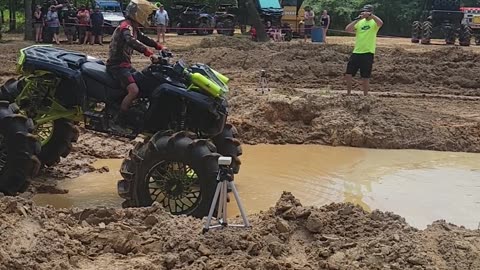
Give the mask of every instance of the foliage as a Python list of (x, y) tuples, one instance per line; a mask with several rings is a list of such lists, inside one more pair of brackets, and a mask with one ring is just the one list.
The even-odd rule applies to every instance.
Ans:
[[(320, 14), (322, 10), (327, 9), (332, 19), (331, 29), (343, 30), (348, 23), (359, 14), (361, 7), (366, 4), (372, 4), (375, 8), (375, 14), (381, 18), (385, 23), (380, 33), (386, 35), (394, 35), (409, 36), (411, 31), (411, 23), (415, 20), (419, 18), (426, 0), (341, 0), (306, 0), (306, 5), (310, 5), (317, 14)], [(465, 0), (461, 2), (466, 6), (480, 6), (480, 0)]]

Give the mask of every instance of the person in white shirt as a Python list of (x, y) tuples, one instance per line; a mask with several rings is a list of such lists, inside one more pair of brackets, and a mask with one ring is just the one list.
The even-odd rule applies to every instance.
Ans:
[(160, 42), (160, 36), (162, 36), (163, 42), (164, 44), (165, 42), (165, 38), (166, 26), (168, 25), (169, 19), (168, 14), (166, 10), (164, 10), (164, 5), (160, 4), (159, 10), (156, 11), (155, 16), (155, 22), (157, 29), (157, 42)]

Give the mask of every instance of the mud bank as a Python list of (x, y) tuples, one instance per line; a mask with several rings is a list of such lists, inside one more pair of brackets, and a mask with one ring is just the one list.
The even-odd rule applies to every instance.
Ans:
[(0, 198), (0, 218), (2, 242), (0, 246), (0, 269), (480, 269), (480, 233), (440, 221), (434, 223), (423, 231), (410, 227), (403, 218), (394, 214), (376, 211), (368, 213), (350, 204), (332, 204), (319, 208), (305, 207), (289, 193), (284, 193), (275, 206), (262, 214), (250, 216), (253, 226), (250, 230), (236, 229), (209, 232), (205, 235), (201, 235), (202, 221), (187, 217), (173, 217), (163, 211), (158, 205), (142, 209), (104, 209), (100, 208), (81, 210), (74, 209), (58, 210), (36, 206), (30, 201), (19, 198)]
[[(220, 37), (211, 39), (205, 39), (197, 46), (193, 46), (181, 56), (191, 61), (207, 63), (212, 66), (224, 71), (239, 83), (257, 84), (260, 69), (266, 69), (272, 86), (314, 88), (312, 89), (327, 88), (338, 90), (345, 90), (343, 78), (347, 62), (352, 51), (352, 46), (346, 45), (332, 44), (290, 43), (256, 43), (244, 38), (231, 38)], [(410, 51), (399, 46), (395, 48), (378, 47), (376, 55), (372, 80), (372, 90), (381, 92), (390, 91), (399, 91), (413, 93), (434, 93), (470, 95), (479, 95), (480, 82), (476, 79), (480, 69), (477, 64), (480, 60), (480, 54), (467, 49), (456, 47), (450, 47), (431, 49), (427, 51)]]
[[(200, 39), (191, 36), (171, 40), (169, 47), (176, 55), (176, 59), (182, 58), (190, 62), (203, 62), (232, 78), (229, 98), (231, 106), (230, 120), (237, 125), (243, 143), (291, 143), (300, 144), (307, 143), (376, 148), (400, 148), (451, 151), (480, 152), (480, 141), (478, 137), (480, 129), (480, 85), (476, 75), (480, 73), (480, 55), (475, 48), (443, 47), (425, 47), (421, 50), (412, 50), (412, 45), (378, 46), (372, 81), (372, 97), (344, 97), (345, 89), (342, 77), (352, 46), (342, 44), (331, 44), (323, 45), (297, 42), (260, 44), (249, 41), (247, 37), (220, 37)], [(13, 41), (5, 45), (7, 64), (0, 68), (0, 83), (13, 75), (18, 49), (29, 45), (22, 41)], [(106, 59), (108, 47), (75, 46), (65, 47)], [(272, 91), (263, 95), (255, 91), (261, 69), (266, 69)], [(142, 69), (149, 61), (139, 56), (133, 58), (136, 69)], [(74, 165), (80, 159), (76, 158), (68, 166)]]

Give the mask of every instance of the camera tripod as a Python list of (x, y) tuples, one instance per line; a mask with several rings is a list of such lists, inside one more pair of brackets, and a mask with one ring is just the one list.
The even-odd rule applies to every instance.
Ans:
[(260, 76), (258, 88), (257, 87), (256, 91), (260, 91), (263, 95), (266, 92), (270, 92), (270, 87), (269, 89), (268, 83), (266, 71), (262, 69), (260, 72)]
[[(220, 157), (218, 162), (219, 164), (219, 172), (217, 176), (217, 186), (209, 212), (206, 223), (204, 227), (202, 232), (205, 233), (212, 229), (230, 227), (243, 227), (245, 228), (250, 227), (246, 214), (246, 213), (235, 185), (233, 181), (233, 171), (229, 166), (231, 163), (231, 157)], [(243, 220), (243, 224), (228, 224), (227, 215), (228, 187), (230, 187), (233, 193), (239, 209)], [(217, 216), (218, 224), (212, 224), (213, 215), (216, 208), (218, 203), (218, 207)]]

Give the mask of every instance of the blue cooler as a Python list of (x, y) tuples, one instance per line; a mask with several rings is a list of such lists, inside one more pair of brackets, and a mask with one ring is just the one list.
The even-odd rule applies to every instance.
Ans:
[(311, 38), (312, 42), (322, 42), (324, 41), (323, 34), (323, 28), (321, 27), (313, 27), (311, 31)]

